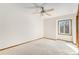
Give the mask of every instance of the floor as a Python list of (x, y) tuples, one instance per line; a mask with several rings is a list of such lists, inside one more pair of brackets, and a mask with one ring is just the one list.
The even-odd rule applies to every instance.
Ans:
[[(28, 43), (15, 47), (1, 51), (0, 52), (1, 55), (71, 55), (78, 54), (75, 50), (68, 46), (68, 44), (71, 44), (63, 41), (56, 40), (44, 39), (40, 39), (29, 43)], [(73, 45), (72, 43), (71, 45)]]

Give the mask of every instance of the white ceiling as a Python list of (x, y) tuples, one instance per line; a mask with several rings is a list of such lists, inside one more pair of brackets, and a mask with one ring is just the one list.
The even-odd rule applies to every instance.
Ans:
[[(47, 3), (43, 5), (45, 7), (45, 9), (51, 9), (52, 8), (54, 9), (54, 11), (50, 12), (51, 15), (51, 17), (57, 17), (57, 16), (67, 15), (67, 14), (72, 14), (77, 12), (77, 6), (78, 4), (75, 3)], [(8, 6), (12, 8), (13, 7), (19, 8), (19, 10), (24, 11), (26, 14), (33, 14), (33, 15), (36, 15), (36, 14), (33, 14), (34, 12), (39, 12), (40, 10), (39, 8), (33, 8), (33, 9), (28, 7), (34, 7), (33, 3), (17, 3), (16, 4), (14, 3), (14, 4), (4, 4), (4, 6)], [(41, 3), (38, 4), (38, 5), (41, 5)], [(47, 17), (47, 16), (43, 16), (43, 17)], [(0, 4), (1, 5), (1, 4)], [(49, 17), (49, 16), (48, 17)]]
[[(49, 9), (53, 8), (55, 10), (49, 13), (53, 16), (51, 17), (53, 17), (65, 15), (70, 14), (76, 13), (77, 11), (77, 5), (79, 4), (73, 3), (47, 3), (43, 5), (45, 8), (45, 9)], [(31, 3), (27, 3), (25, 4), (15, 4), (20, 7), (18, 8), (23, 8), (25, 10), (29, 10), (30, 12), (37, 12), (38, 10), (39, 13), (40, 9), (34, 8), (36, 9), (26, 8), (24, 7), (31, 7), (35, 6)], [(40, 3), (36, 5), (41, 5), (41, 3)], [(37, 10), (37, 11), (36, 11), (36, 10)]]

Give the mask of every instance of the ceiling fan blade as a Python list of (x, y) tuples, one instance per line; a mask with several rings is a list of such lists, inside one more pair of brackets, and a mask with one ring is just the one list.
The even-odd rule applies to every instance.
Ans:
[(50, 16), (52, 15), (45, 12), (46, 15)]
[(40, 14), (40, 12), (35, 12), (32, 14)]
[(35, 9), (35, 8), (39, 9), (41, 7), (37, 7), (34, 6), (30, 7), (25, 7), (23, 8)]
[(37, 7), (24, 7), (24, 8), (35, 9)]
[(36, 8), (40, 8), (42, 7), (38, 5), (35, 3), (31, 3), (35, 6), (29, 7), (25, 7), (23, 8), (28, 8), (32, 9)]
[(48, 10), (45, 11), (48, 12), (55, 10), (53, 9), (50, 9)]

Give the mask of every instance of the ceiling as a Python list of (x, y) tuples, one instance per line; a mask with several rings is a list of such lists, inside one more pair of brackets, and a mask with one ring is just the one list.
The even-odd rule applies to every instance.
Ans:
[[(75, 3), (45, 3), (43, 6), (46, 8), (44, 9), (49, 9), (53, 8), (55, 10), (51, 12), (48, 12), (52, 15), (50, 16), (42, 16), (45, 17), (55, 17), (64, 15), (73, 14), (77, 12), (77, 5), (79, 4)], [(35, 15), (37, 14), (32, 14), (37, 11), (38, 12), (41, 10), (38, 8), (33, 8), (33, 9), (29, 7), (34, 7), (33, 3), (16, 3), (10, 4), (12, 3), (9, 4), (4, 4), (4, 6), (8, 6), (12, 8), (12, 7), (16, 7), (17, 8), (21, 11), (23, 11), (27, 14), (30, 14)], [(38, 3), (38, 5), (41, 5), (43, 3)], [(0, 3), (0, 5), (1, 5), (1, 4)]]
[[(45, 9), (49, 9), (53, 8), (55, 10), (49, 13), (53, 16), (51, 17), (53, 17), (65, 15), (69, 14), (73, 14), (77, 12), (77, 5), (79, 4), (73, 3), (47, 3), (43, 5), (45, 8)], [(25, 3), (27, 4), (23, 3), (25, 4), (18, 4), (16, 5), (20, 7), (18, 8), (23, 8), (24, 10), (28, 10), (33, 13), (34, 12), (36, 12), (36, 9), (39, 13), (40, 9), (36, 8), (31, 9), (33, 8), (27, 8), (30, 7), (34, 7), (33, 3)], [(40, 3), (36, 5), (41, 5), (43, 3)], [(26, 8), (25, 9), (25, 7), (26, 7)]]

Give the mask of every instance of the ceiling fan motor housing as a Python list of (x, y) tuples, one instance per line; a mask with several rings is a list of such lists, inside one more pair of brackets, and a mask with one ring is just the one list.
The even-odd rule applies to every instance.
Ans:
[(40, 12), (43, 13), (45, 12), (44, 7), (41, 7), (42, 11)]

